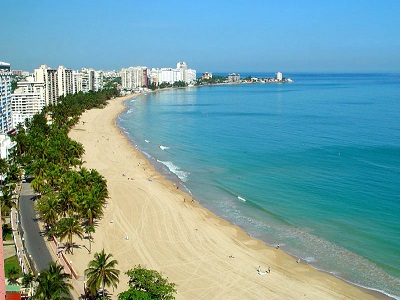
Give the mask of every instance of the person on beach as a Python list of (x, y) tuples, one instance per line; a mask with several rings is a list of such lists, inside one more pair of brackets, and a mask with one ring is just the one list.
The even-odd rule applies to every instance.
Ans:
[(267, 272), (270, 273), (271, 271), (270, 267), (269, 266)]

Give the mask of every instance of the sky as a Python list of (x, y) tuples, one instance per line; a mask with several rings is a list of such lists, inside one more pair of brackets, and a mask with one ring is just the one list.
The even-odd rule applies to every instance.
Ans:
[(130, 66), (165, 67), (175, 67), (177, 62), (185, 61), (189, 68), (202, 72), (400, 72), (400, 0), (334, 0), (289, 0), (283, 1), (271, 0), (225, 0), (158, 0), (146, 1), (124, 0), (70, 0), (66, 1), (32, 0), (0, 0), (1, 25), (0, 36), (0, 60), (11, 64), (12, 69), (31, 71), (43, 64), (56, 68), (61, 65), (74, 69), (85, 67), (100, 70), (119, 70)]

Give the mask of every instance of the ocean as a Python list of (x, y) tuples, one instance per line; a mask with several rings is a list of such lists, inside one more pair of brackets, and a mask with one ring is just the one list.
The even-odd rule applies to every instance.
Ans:
[[(306, 261), (313, 266), (358, 285), (383, 292), (400, 298), (400, 74), (304, 74), (283, 74), (293, 79), (294, 83), (225, 85), (171, 89), (139, 96), (126, 103), (128, 109), (119, 116), (117, 123), (136, 147), (166, 176), (188, 190), (202, 205), (228, 221), (241, 227), (252, 236), (272, 246), (279, 244), (283, 250)], [(250, 74), (254, 76), (269, 77), (273, 74)]]

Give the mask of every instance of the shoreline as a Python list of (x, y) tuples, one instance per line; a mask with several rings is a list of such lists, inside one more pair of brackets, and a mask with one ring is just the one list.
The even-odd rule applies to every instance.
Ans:
[[(128, 288), (126, 283), (127, 279), (122, 274), (137, 264), (160, 271), (177, 285), (176, 299), (198, 298), (205, 294), (210, 298), (244, 298), (255, 299), (266, 295), (288, 298), (298, 298), (301, 293), (311, 298), (358, 299), (391, 298), (380, 292), (356, 286), (330, 274), (306, 264), (297, 264), (294, 258), (281, 250), (268, 246), (263, 242), (251, 237), (240, 228), (219, 217), (196, 202), (192, 204), (189, 200), (191, 196), (176, 187), (174, 183), (161, 174), (156, 169), (132, 143), (116, 124), (116, 120), (119, 114), (126, 109), (125, 103), (138, 95), (130, 95), (110, 100), (106, 108), (88, 111), (83, 114), (80, 120), (85, 120), (86, 125), (77, 124), (69, 135), (83, 144), (86, 152), (83, 159), (87, 162), (83, 166), (97, 170), (106, 178), (109, 187), (110, 197), (103, 219), (99, 221), (95, 233), (92, 253), (100, 251), (103, 247), (118, 260), (121, 271), (120, 284), (114, 295)], [(68, 255), (80, 275), (93, 255), (89, 255), (82, 246), (74, 255)], [(264, 276), (257, 275), (258, 264), (264, 269), (271, 266), (272, 272)], [(119, 245), (126, 242), (132, 246), (121, 252)], [(127, 158), (120, 162), (114, 159), (116, 155)], [(137, 220), (130, 221), (130, 211)], [(87, 242), (76, 240), (78, 245)], [(125, 169), (127, 178), (123, 176)], [(99, 125), (96, 121), (103, 121)]]

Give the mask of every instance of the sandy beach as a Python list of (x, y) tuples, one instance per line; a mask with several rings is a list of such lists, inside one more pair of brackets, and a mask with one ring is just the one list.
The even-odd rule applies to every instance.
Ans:
[[(163, 178), (139, 151), (135, 149), (115, 125), (115, 117), (125, 109), (123, 102), (134, 97), (130, 95), (112, 100), (105, 109), (93, 109), (84, 113), (79, 122), (71, 132), (70, 137), (82, 143), (85, 149), (84, 167), (97, 170), (106, 178), (110, 197), (103, 217), (97, 224), (92, 247), (92, 255), (88, 253), (89, 244), (87, 240), (74, 240), (81, 247), (68, 256), (81, 277), (94, 253), (104, 248), (107, 253), (111, 253), (118, 262), (118, 267), (121, 271), (120, 282), (116, 290), (112, 292), (114, 300), (119, 293), (128, 289), (128, 277), (123, 273), (138, 264), (158, 271), (175, 283), (177, 290), (176, 299), (376, 299), (375, 295), (307, 265), (299, 263), (295, 259), (281, 250), (266, 246), (263, 242), (252, 238), (241, 229), (218, 217), (195, 202), (191, 202), (191, 197), (180, 190), (171, 182)], [(264, 272), (270, 266), (271, 272), (260, 276), (257, 271), (259, 265)]]

